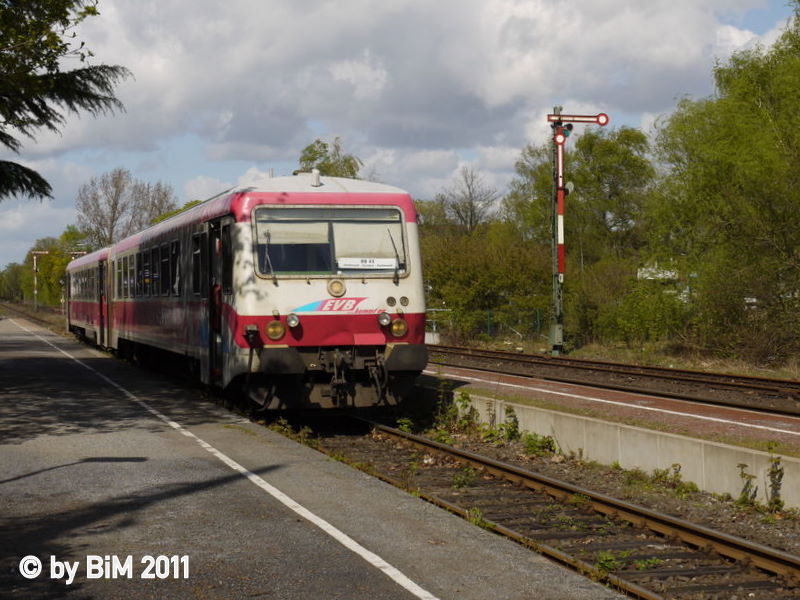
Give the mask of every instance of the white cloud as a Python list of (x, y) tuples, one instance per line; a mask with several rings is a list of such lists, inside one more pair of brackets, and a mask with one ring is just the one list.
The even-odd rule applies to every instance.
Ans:
[(724, 55), (753, 36), (732, 26), (717, 27), (711, 8), (690, 1), (633, 4), (616, 0), (578, 2), (569, 12), (557, 0), (472, 0), (431, 3), (421, 0), (378, 4), (361, 2), (333, 8), (328, 4), (277, 2), (266, 4), (237, 0), (224, 4), (199, 0), (187, 16), (183, 7), (145, 0), (121, 1), (104, 7), (101, 17), (88, 20), (84, 28), (90, 46), (102, 61), (127, 65), (136, 76), (118, 88), (128, 112), (114, 119), (72, 121), (63, 139), (49, 139), (46, 147), (90, 144), (102, 135), (106, 143), (146, 149), (154, 140), (191, 129), (215, 141), (214, 159), (239, 157), (261, 145), (271, 147), (270, 153), (286, 152), (309, 136), (308, 119), (322, 120), (332, 130), (357, 131), (371, 144), (450, 148), (491, 142), (498, 132), (508, 129), (520, 112), (571, 98), (641, 111), (655, 100), (667, 107), (677, 93), (703, 93), (714, 57)]
[(67, 225), (75, 221), (75, 207), (60, 206), (54, 201), (8, 200), (0, 204), (0, 268), (11, 262), (22, 262), (27, 252), (34, 244), (36, 240), (48, 237), (59, 237)]
[[(168, 172), (169, 182), (191, 199), (213, 195), (252, 166), (262, 173), (275, 165), (277, 174), (289, 173), (302, 148), (324, 131), (342, 134), (346, 150), (364, 158), (364, 171), (422, 197), (433, 197), (466, 160), (485, 171), (487, 181), (502, 188), (513, 174), (513, 164), (525, 143), (544, 143), (551, 135), (545, 117), (556, 103), (571, 112), (607, 112), (616, 127), (624, 114), (633, 124), (670, 111), (679, 96), (701, 97), (712, 92), (711, 66), (739, 48), (775, 40), (778, 28), (756, 37), (744, 18), (724, 23), (719, 14), (746, 15), (751, 8), (764, 8), (765, 0), (652, 0), (644, 3), (625, 0), (413, 0), (333, 2), (281, 0), (195, 0), (188, 10), (186, 3), (145, 0), (117, 0), (100, 4), (101, 16), (85, 20), (79, 32), (100, 63), (126, 65), (135, 75), (116, 89), (127, 110), (115, 115), (70, 117), (61, 135), (44, 132), (24, 147), (26, 157), (50, 162), (57, 199), (71, 202), (81, 178), (122, 165), (146, 181)], [(72, 178), (60, 163), (86, 161)], [(197, 140), (190, 160), (184, 157), (186, 139)]]
[(355, 2), (344, 5), (310, 2), (234, 0), (223, 4), (209, 0), (197, 0), (188, 14), (182, 5), (144, 0), (121, 0), (101, 7), (102, 16), (87, 20), (81, 30), (100, 61), (128, 66), (136, 76), (118, 88), (128, 112), (112, 118), (71, 120), (62, 137), (44, 135), (37, 147), (41, 153), (100, 144), (105, 146), (150, 151), (157, 140), (191, 132), (206, 140), (210, 160), (284, 160), (314, 137), (307, 124), (312, 120), (361, 140), (365, 146), (426, 150), (498, 145), (522, 145), (529, 140), (529, 123), (518, 123), (527, 115), (546, 112), (552, 104), (572, 102), (628, 112), (668, 110), (676, 96), (709, 94), (712, 63), (754, 39), (752, 32), (716, 22), (715, 4), (740, 11), (763, 3), (757, 0), (700, 4), (691, 0), (656, 0), (642, 4), (611, 0), (575, 1), (567, 11), (560, 0), (447, 0), (435, 3), (419, 0), (384, 3)]
[(386, 86), (389, 74), (379, 61), (374, 61), (369, 50), (364, 50), (362, 58), (358, 60), (344, 60), (335, 62), (328, 67), (334, 81), (345, 81), (353, 86), (353, 96), (356, 101), (368, 100), (377, 98)]
[(729, 56), (735, 51), (750, 45), (760, 38), (754, 32), (740, 29), (730, 25), (722, 25), (717, 28), (716, 37), (716, 46), (725, 56)]
[(224, 182), (214, 178), (203, 176), (198, 176), (184, 183), (184, 192), (186, 197), (191, 200), (204, 200), (222, 192), (234, 186), (233, 184)]

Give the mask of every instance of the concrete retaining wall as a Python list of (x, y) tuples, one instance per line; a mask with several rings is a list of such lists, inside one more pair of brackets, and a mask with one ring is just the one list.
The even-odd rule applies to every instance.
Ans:
[[(696, 484), (700, 489), (721, 494), (727, 493), (736, 498), (741, 494), (744, 483), (740, 476), (739, 463), (747, 464), (746, 472), (756, 476), (753, 483), (758, 485), (757, 500), (767, 503), (769, 454), (755, 450), (621, 424), (478, 396), (471, 395), (471, 401), (483, 422), (498, 424), (504, 422), (506, 405), (512, 407), (518, 419), (521, 430), (554, 437), (563, 453), (580, 453), (585, 458), (609, 465), (616, 461), (625, 469), (639, 468), (649, 473), (656, 469), (670, 469), (673, 464), (680, 464), (682, 479)], [(787, 507), (800, 507), (800, 459), (781, 455), (781, 464), (784, 469), (781, 497)]]

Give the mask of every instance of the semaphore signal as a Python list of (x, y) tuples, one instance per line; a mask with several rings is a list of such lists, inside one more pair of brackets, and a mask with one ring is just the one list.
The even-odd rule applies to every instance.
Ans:
[(553, 132), (553, 174), (554, 178), (552, 244), (553, 272), (553, 298), (554, 312), (550, 335), (552, 355), (558, 355), (563, 352), (563, 325), (564, 321), (563, 306), (563, 288), (565, 268), (564, 207), (564, 200), (572, 188), (564, 183), (564, 146), (573, 128), (573, 123), (586, 123), (604, 126), (609, 123), (609, 116), (603, 112), (593, 115), (574, 115), (562, 114), (562, 107), (556, 106), (547, 118)]

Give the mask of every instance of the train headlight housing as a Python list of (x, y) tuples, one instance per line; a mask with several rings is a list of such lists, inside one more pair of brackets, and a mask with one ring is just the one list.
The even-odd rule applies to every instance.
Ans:
[(333, 279), (328, 282), (327, 288), (330, 295), (335, 297), (339, 297), (343, 296), (346, 291), (345, 283), (341, 280), (337, 279)]
[(381, 326), (388, 326), (391, 322), (391, 317), (388, 313), (384, 312), (383, 312), (378, 315), (378, 321)]
[(406, 320), (398, 318), (393, 320), (391, 324), (391, 332), (394, 337), (402, 337), (406, 334), (408, 330), (408, 325)]
[(269, 323), (265, 328), (265, 332), (267, 336), (270, 340), (276, 341), (282, 338), (285, 334), (286, 330), (284, 324), (279, 321), (275, 320)]
[(299, 316), (291, 312), (286, 318), (286, 323), (289, 328), (295, 328), (300, 324), (300, 320)]

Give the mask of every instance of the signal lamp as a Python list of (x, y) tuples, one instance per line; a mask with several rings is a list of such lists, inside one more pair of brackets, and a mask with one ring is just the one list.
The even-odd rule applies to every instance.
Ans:
[(286, 324), (291, 328), (295, 328), (300, 324), (300, 320), (299, 316), (291, 312), (286, 318)]
[(394, 337), (401, 337), (405, 335), (408, 330), (408, 326), (407, 322), (403, 319), (398, 318), (392, 321), (391, 328), (391, 332)]
[(282, 338), (285, 334), (285, 326), (279, 321), (275, 320), (270, 322), (265, 328), (265, 332), (267, 336), (270, 340), (276, 341)]
[(378, 315), (378, 321), (381, 326), (388, 326), (391, 322), (391, 317), (388, 313), (384, 312), (383, 312)]

